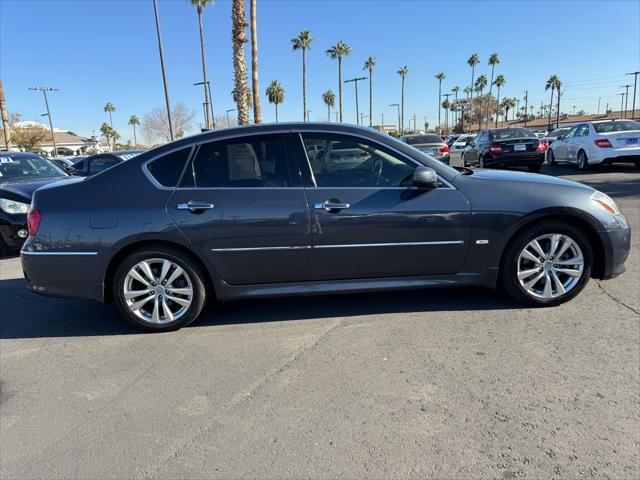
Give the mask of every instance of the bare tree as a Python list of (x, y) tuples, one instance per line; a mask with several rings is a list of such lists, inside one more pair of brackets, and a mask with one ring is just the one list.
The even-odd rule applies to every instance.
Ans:
[[(143, 116), (142, 128), (147, 134), (149, 138), (159, 138), (165, 142), (171, 142), (171, 133), (167, 117), (166, 107), (156, 107)], [(179, 103), (172, 106), (171, 111), (173, 126), (176, 139), (182, 137), (192, 128), (195, 111), (188, 110), (184, 104)]]
[(14, 114), (10, 114), (14, 121), (9, 121), (11, 133), (11, 138), (14, 144), (24, 151), (32, 151), (42, 143), (46, 139), (50, 137), (50, 132), (46, 127), (40, 124), (28, 122), (21, 123), (21, 116), (15, 112)]
[(6, 104), (3, 86), (1, 79), (0, 80), (0, 112), (2, 121), (4, 137), (5, 145), (6, 149), (9, 151), (11, 148), (10, 138), (9, 123), (7, 115)]

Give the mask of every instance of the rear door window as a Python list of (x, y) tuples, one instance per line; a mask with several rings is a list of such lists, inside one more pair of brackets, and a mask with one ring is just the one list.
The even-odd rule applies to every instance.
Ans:
[(98, 157), (90, 160), (88, 167), (88, 172), (91, 174), (96, 174), (101, 172), (121, 162), (113, 158), (107, 157)]
[(175, 187), (188, 159), (191, 147), (189, 147), (170, 153), (150, 162), (147, 167), (150, 174), (162, 185), (168, 187)]

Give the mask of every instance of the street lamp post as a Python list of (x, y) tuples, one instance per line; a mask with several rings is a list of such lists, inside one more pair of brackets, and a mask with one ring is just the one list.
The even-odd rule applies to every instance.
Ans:
[(637, 81), (638, 76), (640, 73), (640, 71), (634, 71), (636, 72), (627, 73), (627, 75), (634, 75), (634, 88), (633, 93), (632, 112), (631, 119), (633, 120), (634, 119), (635, 109), (636, 93)]
[(390, 107), (394, 107), (393, 106), (397, 107), (398, 115), (398, 130), (396, 131), (400, 132), (400, 105), (397, 103), (393, 103), (395, 104), (389, 104)]
[[(210, 85), (210, 81), (207, 79), (208, 101), (203, 102), (205, 117), (205, 122), (207, 129), (209, 126), (207, 123), (207, 119), (210, 118), (213, 131), (216, 128), (215, 123), (215, 119), (213, 111), (212, 100)], [(192, 84), (195, 86), (204, 85), (204, 82), (199, 82)]]
[(356, 78), (345, 80), (344, 83), (348, 83), (353, 82), (355, 87), (356, 105), (356, 121), (358, 125), (360, 124), (359, 115), (358, 93), (358, 81), (365, 80), (369, 77), (356, 77)]
[(227, 126), (231, 126), (230, 124), (230, 120), (229, 113), (237, 110), (235, 109), (228, 109), (227, 108), (226, 113)]
[(621, 106), (620, 113), (622, 117), (623, 108), (624, 104), (625, 93), (624, 92), (617, 94), (621, 96)]
[[(620, 88), (625, 88), (625, 94), (624, 113), (624, 118), (628, 117), (627, 116), (628, 98), (628, 92), (629, 88), (633, 85), (627, 84), (629, 85), (620, 86)], [(633, 113), (632, 116), (633, 118)]]
[(153, 3), (155, 19), (157, 34), (159, 51), (163, 80), (166, 104), (169, 129), (171, 141), (175, 140), (174, 139), (174, 134), (172, 120), (171, 121), (170, 103), (168, 89), (164, 59), (163, 49), (162, 44), (160, 31), (160, 27), (157, 8), (157, 4), (156, 0), (153, 0)]
[(48, 102), (47, 91), (58, 91), (59, 89), (48, 87), (37, 87), (29, 88), (29, 90), (42, 91), (44, 96), (47, 113), (42, 115), (46, 115), (48, 117), (51, 134), (53, 146), (53, 156), (57, 158), (57, 147), (55, 139), (51, 116)]

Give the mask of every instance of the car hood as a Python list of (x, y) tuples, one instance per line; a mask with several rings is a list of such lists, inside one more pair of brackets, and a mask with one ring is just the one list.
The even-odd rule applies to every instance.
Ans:
[(478, 169), (469, 177), (479, 181), (487, 180), (489, 181), (510, 182), (525, 182), (531, 184), (550, 185), (560, 185), (581, 188), (589, 190), (593, 190), (592, 188), (581, 183), (547, 175), (515, 171), (511, 171), (487, 169)]
[(74, 179), (78, 179), (78, 177), (66, 176), (64, 177), (49, 177), (33, 179), (17, 180), (12, 180), (0, 182), (0, 197), (6, 198), (8, 197), (12, 200), (25, 200), (30, 203), (34, 191), (43, 186), (56, 183), (63, 183)]

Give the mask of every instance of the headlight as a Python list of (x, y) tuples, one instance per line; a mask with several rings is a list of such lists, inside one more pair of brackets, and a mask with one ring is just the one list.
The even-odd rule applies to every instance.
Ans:
[(27, 214), (30, 207), (30, 205), (28, 204), (6, 199), (0, 198), (0, 209), (9, 214)]
[(610, 213), (614, 215), (621, 215), (620, 211), (614, 201), (607, 195), (599, 191), (595, 191), (591, 197), (592, 201), (598, 204), (605, 209)]

